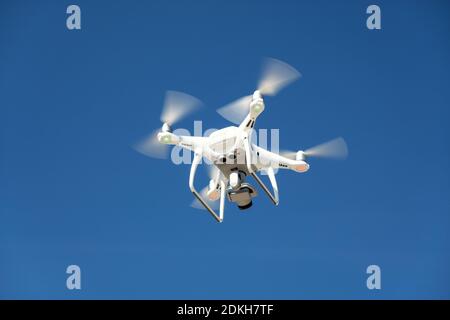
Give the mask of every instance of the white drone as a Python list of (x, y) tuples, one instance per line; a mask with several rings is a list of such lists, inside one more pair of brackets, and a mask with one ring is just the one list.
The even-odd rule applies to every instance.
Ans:
[[(265, 107), (263, 96), (268, 95), (273, 96), (282, 88), (300, 77), (299, 72), (287, 64), (275, 59), (267, 59), (264, 67), (262, 76), (257, 89), (252, 95), (241, 98), (217, 110), (220, 115), (239, 126), (230, 126), (214, 132), (209, 137), (195, 136), (183, 136), (172, 133), (171, 126), (177, 121), (200, 105), (200, 101), (193, 97), (184, 93), (172, 91), (167, 91), (164, 107), (161, 115), (162, 127), (136, 146), (136, 150), (148, 156), (161, 158), (167, 155), (167, 149), (169, 145), (179, 146), (194, 152), (194, 157), (191, 167), (189, 179), (189, 187), (198, 202), (194, 200), (194, 207), (206, 208), (218, 222), (222, 222), (224, 216), (225, 198), (237, 204), (238, 208), (242, 210), (247, 209), (252, 206), (252, 200), (257, 194), (256, 189), (246, 181), (247, 176), (252, 176), (274, 204), (278, 206), (279, 200), (278, 188), (275, 176), (274, 169), (283, 168), (303, 173), (309, 170), (308, 158), (313, 156), (326, 157), (345, 158), (347, 154), (347, 146), (341, 137), (304, 151), (280, 153), (275, 153), (258, 146), (251, 141), (251, 134), (258, 116), (264, 111)], [(200, 192), (196, 189), (194, 182), (197, 169), (203, 158), (207, 159), (211, 165), (209, 185)], [(262, 171), (268, 175), (272, 188), (272, 193), (257, 174)], [(219, 214), (215, 211), (219, 205)]]

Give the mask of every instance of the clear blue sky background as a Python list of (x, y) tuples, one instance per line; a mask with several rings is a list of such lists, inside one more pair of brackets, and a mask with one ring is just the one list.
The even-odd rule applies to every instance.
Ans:
[[(82, 31), (66, 30), (66, 1), (2, 1), (0, 5), (0, 73), (1, 147), (0, 206), (0, 298), (450, 298), (450, 127), (450, 9), (448, 1), (81, 1)], [(214, 110), (237, 97), (253, 92), (262, 60), (265, 55), (287, 61), (302, 72), (303, 78), (266, 102), (266, 110), (257, 122), (258, 128), (280, 128), (281, 147), (298, 150), (343, 135), (351, 150), (347, 161), (314, 160), (307, 175), (284, 171), (277, 175), (281, 194), (280, 207), (275, 207), (261, 194), (250, 210), (243, 213), (229, 204), (223, 224), (217, 224), (206, 211), (191, 209), (192, 196), (188, 188), (188, 166), (146, 158), (129, 147), (157, 126), (165, 89), (185, 91), (204, 100), (206, 109), (178, 124), (191, 130), (194, 120), (203, 120), (206, 128), (229, 125)], [(369, 31), (366, 27), (366, 7), (376, 2), (382, 9), (382, 31)], [(366, 266), (376, 264), (382, 268), (382, 291), (369, 291), (366, 287)], [(82, 291), (66, 290), (66, 266), (76, 264), (82, 268)]]

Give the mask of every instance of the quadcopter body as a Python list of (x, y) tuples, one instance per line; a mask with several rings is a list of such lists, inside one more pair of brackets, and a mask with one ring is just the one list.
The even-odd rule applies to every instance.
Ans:
[[(201, 207), (207, 209), (218, 222), (222, 222), (224, 217), (225, 199), (236, 204), (239, 209), (244, 210), (252, 206), (253, 198), (258, 195), (257, 189), (248, 181), (251, 176), (275, 205), (279, 204), (279, 194), (275, 174), (275, 169), (287, 169), (302, 173), (308, 171), (310, 166), (306, 159), (312, 156), (341, 156), (347, 153), (345, 142), (340, 138), (327, 143), (305, 151), (289, 152), (282, 154), (270, 151), (252, 143), (252, 133), (257, 119), (265, 109), (263, 95), (273, 95), (286, 85), (299, 77), (299, 73), (288, 65), (278, 60), (270, 59), (266, 64), (265, 72), (258, 88), (252, 95), (244, 97), (217, 110), (223, 117), (237, 124), (216, 131), (207, 137), (177, 135), (172, 132), (171, 125), (189, 111), (193, 110), (199, 101), (187, 94), (171, 91), (166, 96), (166, 103), (161, 118), (163, 127), (135, 148), (142, 153), (154, 157), (160, 154), (162, 146), (176, 145), (189, 150), (194, 153), (189, 176), (189, 187)], [(199, 192), (194, 184), (198, 166), (204, 159), (211, 167), (209, 185)], [(263, 172), (267, 174), (271, 185), (271, 191), (256, 173)], [(219, 213), (215, 208), (218, 204)]]

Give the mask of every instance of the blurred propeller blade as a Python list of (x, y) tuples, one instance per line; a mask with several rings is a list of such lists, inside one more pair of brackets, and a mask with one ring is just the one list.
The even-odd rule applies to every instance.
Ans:
[[(280, 90), (300, 77), (300, 73), (293, 67), (279, 60), (271, 58), (267, 58), (264, 60), (262, 74), (258, 85), (258, 89), (263, 96), (266, 95), (273, 96), (277, 94)], [(245, 118), (249, 111), (250, 102), (252, 101), (252, 95), (240, 98), (216, 111), (227, 120), (236, 124), (240, 124)]]
[(296, 159), (296, 156), (297, 152), (289, 150), (280, 150), (279, 154), (284, 157), (291, 159)]
[(218, 109), (217, 111), (222, 117), (231, 122), (236, 124), (240, 124), (244, 120), (247, 115), (249, 111), (249, 106), (252, 99), (251, 95), (247, 96), (244, 96), (230, 103), (225, 106)]
[(304, 154), (308, 157), (319, 157), (326, 158), (343, 159), (347, 158), (348, 154), (348, 148), (345, 140), (341, 137), (338, 138), (334, 139), (306, 150), (305, 150)]
[(167, 158), (168, 154), (168, 145), (162, 144), (158, 141), (157, 136), (160, 130), (158, 129), (151, 134), (134, 145), (133, 148), (138, 152), (149, 157), (161, 159)]
[[(202, 105), (201, 101), (196, 98), (185, 93), (174, 91), (167, 91), (166, 94), (163, 109), (161, 115), (161, 120), (163, 123), (163, 130), (168, 124), (168, 126), (172, 125), (183, 118), (183, 117), (192, 112)], [(147, 156), (154, 158), (163, 159), (167, 158), (169, 149), (169, 145), (162, 144), (158, 141), (157, 136), (161, 129), (157, 129), (151, 134), (134, 145), (133, 148), (137, 151)], [(170, 126), (166, 128), (170, 130)]]
[[(212, 209), (214, 210), (218, 209), (220, 204), (220, 200), (214, 201), (209, 200), (207, 196), (207, 191), (208, 193), (209, 186), (207, 186), (201, 190), (200, 193), (201, 196)], [(206, 208), (195, 198), (191, 204), (191, 207), (198, 209), (206, 210)]]
[(261, 77), (258, 85), (258, 89), (262, 95), (266, 95), (273, 96), (277, 94), (280, 90), (300, 77), (300, 73), (294, 68), (286, 63), (276, 59), (270, 58), (266, 58), (263, 65), (263, 69)]
[(180, 120), (188, 114), (194, 111), (202, 105), (201, 101), (194, 97), (182, 92), (174, 91), (167, 91), (166, 94), (163, 109), (161, 115), (161, 121), (170, 125), (172, 125)]
[(205, 164), (208, 174), (209, 179), (214, 179), (216, 181), (220, 172), (216, 165), (212, 164), (206, 164), (205, 162)]
[[(347, 145), (345, 141), (342, 137), (339, 137), (319, 145), (315, 146), (304, 151), (304, 155), (307, 157), (318, 157), (325, 158), (342, 159), (346, 159), (348, 155), (348, 149)], [(297, 152), (289, 150), (284, 150), (279, 153), (283, 156), (290, 159), (296, 159)]]

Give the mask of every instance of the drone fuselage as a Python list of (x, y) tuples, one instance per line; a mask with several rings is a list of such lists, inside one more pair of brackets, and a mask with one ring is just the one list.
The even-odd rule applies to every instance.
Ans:
[[(239, 126), (230, 126), (213, 132), (209, 137), (179, 136), (170, 132), (170, 127), (165, 126), (158, 136), (158, 140), (164, 144), (178, 145), (194, 152), (194, 159), (192, 164), (189, 182), (190, 189), (203, 206), (221, 223), (223, 216), (225, 193), (229, 200), (236, 203), (240, 209), (245, 209), (251, 206), (252, 198), (257, 195), (256, 189), (246, 181), (246, 177), (252, 176), (270, 198), (274, 204), (278, 205), (278, 190), (275, 178), (274, 169), (280, 168), (289, 169), (299, 172), (305, 172), (310, 168), (303, 157), (295, 160), (284, 157), (277, 153), (267, 150), (252, 143), (251, 138), (256, 119), (261, 114), (265, 107), (264, 102), (259, 91), (255, 91), (249, 106), (249, 113)], [(208, 199), (204, 199), (196, 190), (194, 186), (194, 179), (197, 167), (203, 158), (219, 169), (218, 174), (210, 180), (207, 195)], [(263, 170), (268, 174), (274, 193), (273, 195), (255, 173)], [(219, 215), (208, 205), (207, 201), (220, 200), (220, 211)]]
[[(300, 73), (293, 67), (277, 59), (269, 58), (265, 60), (262, 75), (258, 82), (257, 90), (251, 95), (244, 96), (216, 110), (220, 115), (238, 126), (230, 126), (219, 130), (206, 137), (200, 136), (185, 136), (174, 134), (171, 129), (172, 125), (201, 104), (199, 100), (185, 93), (174, 91), (167, 91), (160, 119), (163, 124), (161, 129), (157, 134), (153, 134), (138, 145), (135, 150), (152, 157), (163, 158), (167, 155), (167, 145), (175, 145), (193, 152), (194, 157), (191, 166), (189, 177), (189, 188), (202, 207), (206, 208), (218, 222), (222, 222), (224, 211), (224, 198), (237, 204), (239, 208), (245, 209), (251, 206), (253, 197), (257, 196), (257, 190), (246, 181), (251, 176), (276, 206), (279, 202), (278, 188), (274, 172), (279, 169), (287, 169), (302, 173), (309, 170), (309, 164), (305, 161), (311, 157), (329, 157), (344, 158), (348, 155), (347, 145), (342, 138), (335, 139), (323, 144), (304, 150), (287, 153), (283, 156), (252, 143), (252, 135), (256, 120), (265, 109), (263, 96), (274, 96), (283, 88), (300, 77)], [(199, 193), (195, 187), (194, 182), (197, 169), (202, 160), (212, 165), (209, 184)], [(270, 180), (271, 191), (258, 176), (257, 172), (264, 172)], [(221, 210), (217, 214), (212, 205), (219, 200)]]

